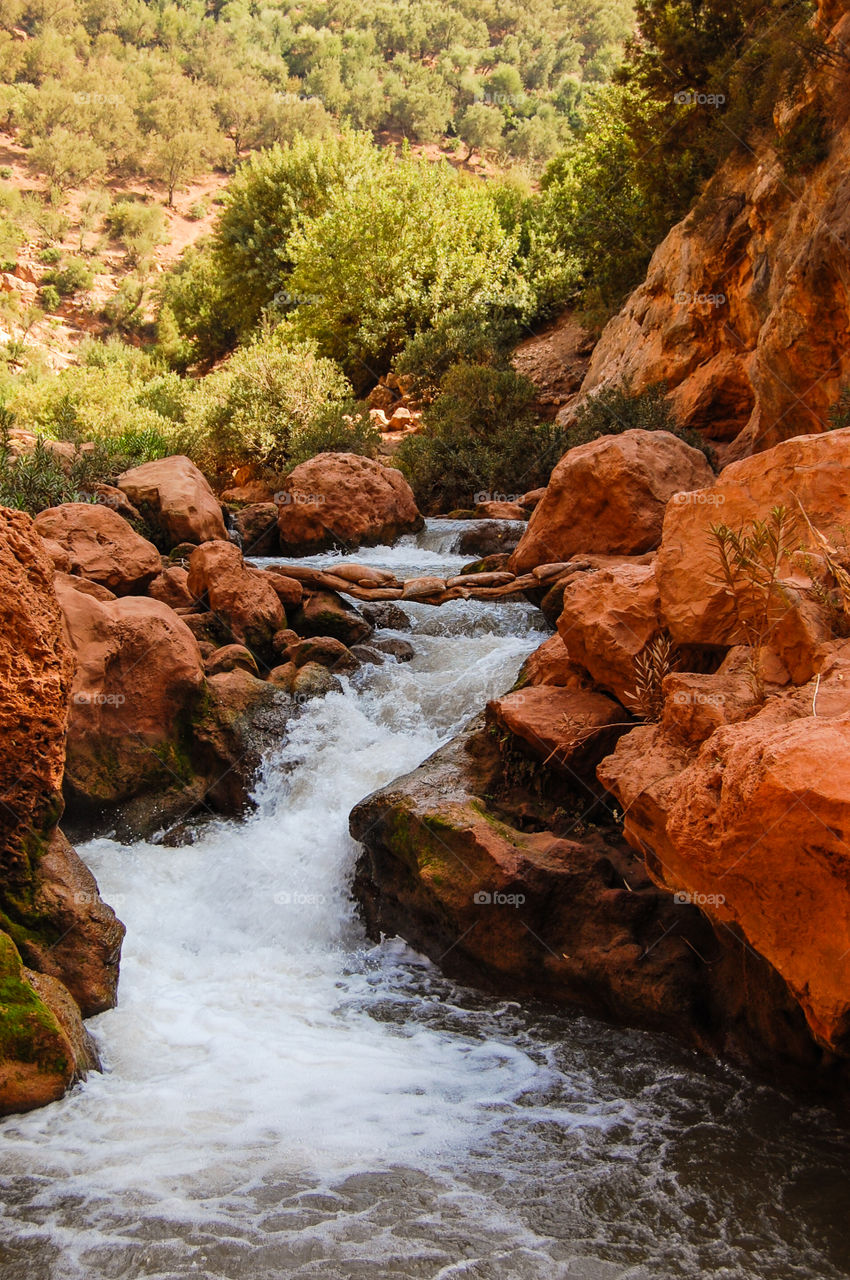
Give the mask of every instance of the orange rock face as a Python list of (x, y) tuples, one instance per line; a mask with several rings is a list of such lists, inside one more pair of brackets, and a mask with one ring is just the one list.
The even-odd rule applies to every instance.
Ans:
[[(850, 151), (850, 125), (838, 71), (825, 62), (816, 70), (794, 108), (785, 110), (779, 124), (784, 132), (813, 99), (824, 113), (829, 133), (828, 156), (809, 172), (789, 178), (775, 150), (767, 142), (725, 161), (691, 214), (672, 230), (655, 252), (644, 281), (605, 330), (593, 354), (582, 392), (629, 378), (635, 391), (665, 381), (682, 421), (720, 442), (736, 439), (731, 452), (738, 458), (792, 437), (824, 430), (842, 384), (850, 377), (850, 295), (847, 288), (845, 246), (850, 228), (850, 206), (846, 197), (847, 158)], [(836, 39), (846, 44), (850, 26), (845, 4), (821, 4), (822, 21), (835, 26)]]
[(68, 713), (68, 700), (73, 674), (73, 656), (62, 634), (61, 616), (53, 589), (53, 567), (27, 515), (0, 508), (0, 704), (0, 798), (0, 845), (4, 866), (23, 858), (22, 844), (28, 832), (49, 832), (61, 813), (61, 792), (64, 763), (64, 738)]
[(105, 505), (89, 503), (68, 503), (41, 512), (35, 517), (34, 526), (40, 537), (61, 547), (67, 557), (68, 572), (98, 583), (117, 595), (143, 593), (156, 575), (161, 572), (161, 557), (154, 545), (135, 532), (125, 519)]
[(206, 601), (210, 609), (222, 623), (232, 641), (246, 646), (258, 654), (269, 656), (274, 634), (287, 626), (284, 609), (268, 575), (245, 566), (241, 552), (234, 544), (212, 541), (193, 552), (189, 561), (188, 590), (195, 599)]
[(153, 528), (157, 530), (164, 543), (170, 548), (184, 542), (199, 544), (214, 539), (228, 540), (220, 505), (206, 479), (188, 457), (179, 455), (145, 463), (118, 476), (117, 485)]
[(400, 471), (369, 459), (349, 454), (325, 453), (297, 466), (285, 481), (279, 510), (278, 523), (281, 547), (291, 554), (308, 554), (339, 545), (348, 551), (362, 545), (390, 544), (403, 534), (419, 531), (424, 523), (409, 485)]
[(196, 639), (170, 607), (153, 599), (130, 597), (103, 602), (77, 590), (74, 578), (57, 575), (56, 587), (68, 637), (77, 660), (68, 730), (66, 784), (79, 799), (93, 804), (118, 801), (143, 789), (147, 781), (179, 775), (179, 764), (169, 756), (180, 734), (180, 722), (192, 708), (203, 683), (203, 667)]
[(702, 454), (669, 433), (631, 430), (618, 435), (604, 437), (569, 451), (556, 466), (542, 501), (534, 509), (527, 529), (511, 559), (509, 568), (521, 573), (542, 564), (563, 561), (582, 553), (632, 555), (650, 551), (659, 545), (665, 508), (673, 493), (706, 487), (715, 476)]
[[(724, 676), (700, 678), (696, 687), (671, 676), (664, 690), (677, 705), (661, 726), (646, 726), (627, 735), (599, 768), (599, 777), (624, 805), (626, 836), (645, 856), (653, 878), (708, 914), (720, 931), (729, 930), (771, 963), (787, 984), (805, 1014), (813, 1036), (822, 1046), (843, 1056), (850, 1055), (850, 799), (847, 761), (850, 748), (850, 646), (841, 644), (817, 691), (811, 685), (769, 701), (746, 719), (745, 701)], [(691, 699), (711, 708), (711, 697), (718, 699), (710, 714), (719, 727), (697, 732), (695, 745), (681, 715)]]
[(613, 700), (601, 694), (577, 689), (537, 686), (515, 691), (488, 703), (487, 714), (491, 722), (512, 736), (529, 756), (572, 778), (585, 779), (590, 768), (590, 777), (601, 752), (623, 732), (623, 710)]
[[(667, 509), (656, 569), (664, 621), (678, 644), (729, 645), (737, 639), (734, 609), (721, 580), (717, 543), (711, 534), (711, 526), (722, 523), (735, 530), (748, 529), (754, 519), (768, 519), (772, 508), (784, 504), (793, 514), (801, 503), (814, 526), (839, 548), (846, 547), (850, 522), (850, 428), (787, 441), (768, 451), (726, 467), (709, 489), (673, 498)], [(801, 522), (794, 546), (803, 541), (807, 531)]]
[[(99, 1012), (114, 1005), (123, 926), (100, 898), (95, 881), (55, 826), (62, 812), (62, 784), (68, 704), (74, 666), (53, 587), (53, 567), (28, 515), (0, 509), (0, 740), (0, 899), (6, 932), (0, 933), (0, 975), (4, 981), (0, 1023), (3, 1047), (0, 1065), (0, 1113), (29, 1109), (59, 1097), (78, 1074), (97, 1064), (79, 1015)], [(27, 963), (37, 974), (21, 968), (21, 953)], [(87, 582), (93, 591), (105, 590)]]
[(635, 660), (662, 627), (658, 589), (653, 565), (624, 563), (607, 568), (576, 575), (565, 590), (563, 610), (558, 620), (558, 632), (570, 660), (588, 672), (597, 687), (611, 693), (626, 706), (633, 706), (636, 687)]

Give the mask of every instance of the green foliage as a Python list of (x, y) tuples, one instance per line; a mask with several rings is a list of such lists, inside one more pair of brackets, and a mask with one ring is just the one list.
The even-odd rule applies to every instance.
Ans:
[(125, 245), (130, 263), (136, 264), (150, 257), (156, 246), (165, 242), (165, 216), (161, 206), (129, 200), (115, 202), (109, 211), (106, 221), (111, 233)]
[(790, 175), (805, 173), (825, 159), (829, 152), (829, 135), (827, 123), (823, 111), (815, 104), (811, 104), (800, 111), (789, 128), (780, 134), (777, 144), (777, 151), (785, 171)]
[(59, 266), (45, 275), (44, 279), (46, 284), (53, 286), (60, 296), (65, 297), (90, 288), (93, 282), (93, 274), (91, 268), (84, 260), (74, 257), (69, 257)]
[(303, 300), (292, 319), (298, 333), (316, 340), (323, 354), (338, 360), (356, 387), (363, 388), (387, 370), (410, 336), (430, 326), (442, 312), (486, 301), (495, 305), (507, 298), (509, 274), (516, 247), (515, 237), (504, 230), (486, 185), (463, 177), (446, 164), (428, 164), (407, 156), (396, 159), (387, 152), (379, 155), (376, 181), (334, 187), (325, 213), (301, 224), (289, 243), (294, 265), (288, 284), (293, 297)]
[[(238, 171), (226, 193), (226, 203), (215, 234), (211, 257), (202, 264), (195, 262), (194, 273), (204, 279), (208, 290), (215, 289), (226, 328), (241, 335), (247, 335), (279, 292), (289, 290), (288, 280), (293, 264), (290, 242), (303, 220), (323, 214), (335, 189), (363, 182), (376, 176), (377, 153), (368, 137), (345, 131), (340, 137), (324, 141), (301, 137), (253, 156)], [(170, 296), (169, 300), (179, 323), (181, 316), (180, 300)], [(201, 356), (207, 355), (206, 344), (201, 343)]]
[(759, 702), (765, 695), (765, 679), (763, 669), (764, 651), (777, 625), (789, 608), (788, 594), (781, 581), (781, 573), (788, 568), (789, 557), (800, 548), (800, 531), (796, 516), (782, 505), (773, 508), (767, 518), (753, 520), (749, 528), (735, 530), (724, 524), (713, 525), (710, 531), (719, 563), (718, 580), (722, 585), (734, 611), (736, 624), (735, 641), (751, 648), (750, 674), (754, 695)]
[(314, 418), (301, 428), (294, 437), (285, 467), (287, 471), (323, 452), (340, 452), (351, 453), (373, 458), (377, 456), (381, 442), (379, 430), (373, 425), (368, 412), (360, 401), (347, 399), (318, 410)]
[[(734, 5), (722, 0), (636, 0), (637, 31), (614, 83), (587, 94), (578, 111), (576, 135), (543, 175), (543, 219), (553, 242), (570, 264), (572, 289), (591, 323), (601, 325), (642, 278), (652, 252), (671, 226), (685, 215), (719, 162), (737, 148), (747, 148), (758, 131), (772, 130), (775, 102), (793, 92), (808, 59), (819, 57), (807, 27), (814, 7), (808, 0), (748, 0)], [(795, 136), (779, 144), (790, 164), (811, 165), (821, 158), (825, 143), (815, 107)]]
[(850, 384), (845, 384), (840, 391), (838, 399), (829, 412), (828, 421), (830, 430), (841, 429), (850, 426)]
[(459, 364), (507, 367), (512, 350), (524, 331), (516, 319), (474, 309), (450, 310), (437, 317), (432, 327), (409, 339), (394, 363), (394, 371), (406, 376), (417, 399), (429, 403), (437, 397), (444, 379), (452, 366)]
[(441, 394), (424, 416), (425, 431), (404, 440), (395, 457), (423, 509), (432, 512), (473, 507), (476, 494), (483, 491), (519, 494), (546, 483), (563, 449), (562, 433), (556, 426), (536, 423), (534, 411), (534, 387), (514, 371), (460, 364), (453, 367), (444, 380)]
[(42, 305), (45, 311), (49, 312), (57, 310), (61, 302), (61, 296), (57, 287), (52, 284), (45, 284), (40, 291), (40, 297)]
[(338, 367), (318, 354), (314, 344), (296, 340), (282, 327), (274, 333), (261, 335), (255, 342), (237, 351), (223, 367), (203, 379), (188, 409), (188, 428), (194, 456), (212, 468), (249, 459), (282, 471), (303, 435), (329, 406), (345, 401), (351, 389)]
[(702, 451), (710, 463), (713, 459), (713, 452), (698, 433), (680, 426), (672, 410), (664, 384), (656, 384), (639, 393), (633, 392), (630, 381), (619, 384), (606, 386), (584, 398), (576, 413), (574, 423), (565, 433), (566, 449), (570, 449), (607, 435), (619, 434), (627, 430), (666, 431), (676, 436), (692, 447)]

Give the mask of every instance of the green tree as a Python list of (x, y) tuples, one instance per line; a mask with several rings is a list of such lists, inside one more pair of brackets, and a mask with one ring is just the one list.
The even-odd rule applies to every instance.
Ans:
[(397, 159), (384, 152), (374, 182), (334, 187), (326, 212), (301, 225), (289, 242), (294, 264), (290, 280), (292, 293), (303, 300), (293, 320), (300, 333), (316, 339), (322, 353), (338, 360), (358, 389), (388, 369), (389, 363), (411, 335), (431, 325), (439, 314), (483, 299), (495, 305), (505, 293), (516, 243), (503, 227), (487, 188), (476, 180), (466, 179), (446, 164), (425, 163), (407, 155)]

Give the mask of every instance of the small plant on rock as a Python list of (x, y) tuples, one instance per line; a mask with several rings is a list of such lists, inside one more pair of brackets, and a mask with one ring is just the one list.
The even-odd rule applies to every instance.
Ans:
[(798, 525), (794, 514), (781, 505), (773, 508), (767, 518), (754, 520), (748, 530), (734, 530), (724, 523), (712, 526), (710, 533), (716, 544), (720, 569), (719, 578), (733, 607), (735, 618), (735, 641), (750, 647), (750, 675), (756, 700), (763, 701), (765, 694), (763, 663), (764, 650), (775, 627), (789, 607), (786, 592), (779, 577), (792, 552), (799, 549)]
[(637, 714), (646, 722), (653, 723), (660, 721), (665, 703), (662, 688), (664, 678), (679, 668), (680, 656), (672, 639), (666, 632), (662, 632), (649, 642), (634, 659), (636, 690), (629, 700)]

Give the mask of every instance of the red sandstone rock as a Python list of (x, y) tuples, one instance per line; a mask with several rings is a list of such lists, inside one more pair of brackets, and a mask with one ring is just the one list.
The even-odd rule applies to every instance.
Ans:
[(653, 566), (625, 563), (611, 568), (577, 574), (565, 591), (563, 610), (558, 620), (558, 632), (566, 648), (570, 662), (577, 664), (589, 673), (597, 687), (611, 693), (627, 707), (632, 707), (636, 686), (635, 660), (662, 627), (657, 586)]
[(219, 503), (206, 479), (188, 457), (178, 455), (142, 464), (118, 476), (117, 484), (152, 527), (157, 529), (170, 548), (184, 542), (198, 544), (215, 539), (228, 540)]
[[(796, 506), (800, 502), (813, 525), (839, 547), (845, 545), (850, 521), (850, 428), (821, 435), (800, 437), (783, 442), (771, 450), (728, 466), (710, 487), (673, 500), (668, 506), (656, 568), (663, 615), (669, 631), (678, 644), (729, 645), (739, 641), (735, 610), (722, 581), (717, 543), (711, 532), (712, 525), (725, 524), (735, 531), (750, 529), (754, 519), (768, 520), (772, 508), (783, 504), (797, 519), (797, 529), (790, 541), (792, 548), (806, 542), (812, 550), (818, 550)], [(780, 571), (786, 599), (775, 604), (777, 618), (791, 608), (798, 616), (787, 619), (777, 641), (797, 679), (807, 680), (812, 675), (814, 650), (827, 636), (800, 596), (798, 566), (786, 559)]]
[(105, 505), (88, 503), (68, 503), (41, 511), (34, 520), (35, 530), (46, 540), (61, 547), (66, 554), (69, 572), (99, 583), (117, 595), (142, 594), (161, 569), (161, 557), (156, 547), (133, 530), (126, 520)]
[(210, 610), (220, 621), (234, 642), (245, 645), (262, 656), (269, 656), (274, 634), (286, 626), (284, 609), (266, 573), (246, 567), (241, 553), (235, 545), (223, 542), (210, 542), (197, 549), (189, 560), (188, 590), (196, 599), (207, 601)]
[(151, 583), (148, 589), (148, 593), (152, 598), (160, 601), (175, 609), (184, 608), (192, 608), (196, 603), (188, 587), (188, 571), (179, 565), (175, 565), (164, 569)]
[[(755, 715), (744, 689), (731, 687), (728, 677), (704, 678), (698, 686), (706, 699), (714, 684), (721, 722), (714, 732), (682, 735), (677, 710), (662, 725), (635, 729), (599, 767), (599, 777), (624, 805), (626, 835), (646, 856), (655, 879), (698, 905), (721, 928), (728, 927), (774, 967), (797, 999), (818, 1042), (840, 1054), (850, 1054), (850, 853), (845, 833), (850, 829), (850, 803), (846, 762), (850, 745), (850, 656), (846, 642), (837, 652), (817, 692), (812, 685), (769, 700)], [(678, 679), (667, 684), (668, 701), (684, 688)]]
[(157, 783), (174, 779), (181, 769), (175, 755), (182, 725), (194, 705), (203, 683), (203, 669), (197, 642), (183, 621), (165, 603), (131, 596), (104, 604), (77, 590), (73, 578), (59, 576), (56, 585), (68, 636), (77, 661), (69, 719), (66, 785), (78, 800), (94, 805), (128, 798)]
[(651, 550), (659, 545), (666, 504), (675, 493), (701, 488), (713, 482), (713, 474), (703, 455), (669, 433), (631, 430), (618, 435), (603, 437), (569, 451), (554, 469), (545, 496), (533, 511), (527, 530), (512, 557), (509, 568), (521, 573), (538, 565), (566, 560), (579, 553), (594, 553), (632, 555)]
[(281, 546), (292, 554), (317, 552), (338, 544), (348, 550), (364, 545), (391, 543), (403, 534), (420, 530), (424, 523), (410, 488), (400, 471), (363, 457), (350, 454), (324, 453), (296, 467), (284, 483), (278, 521)]

